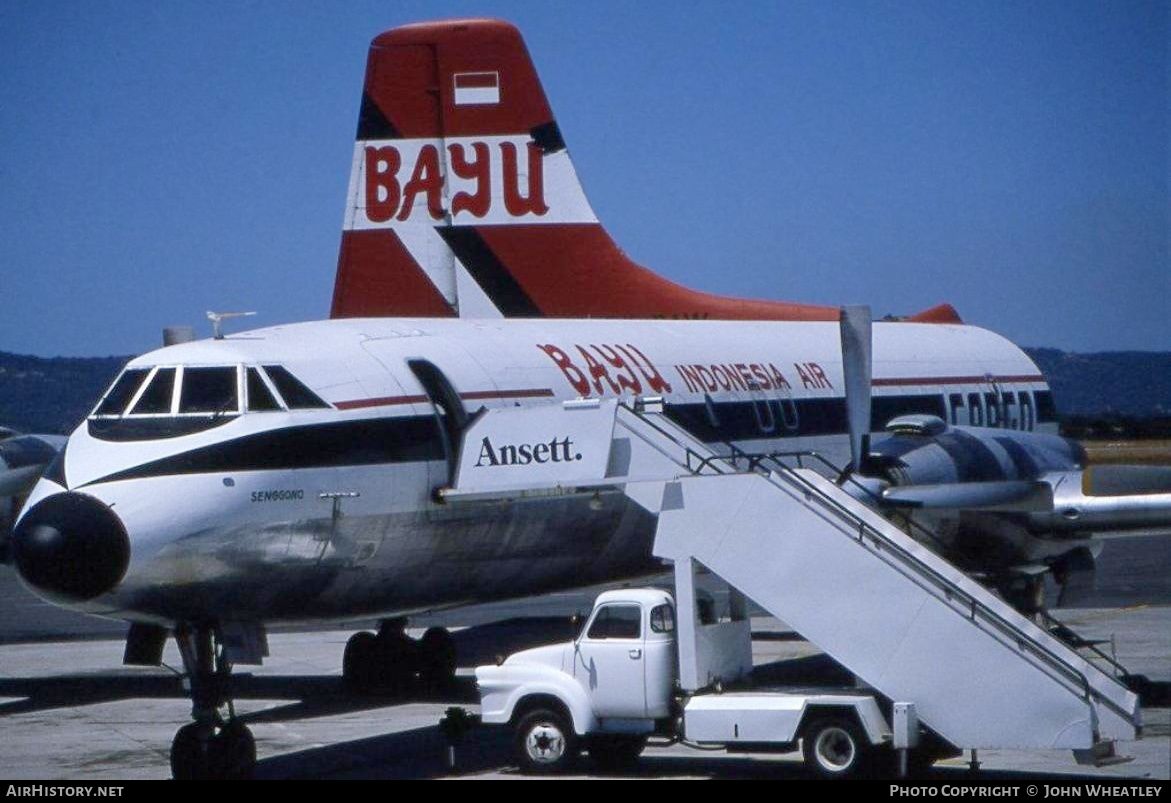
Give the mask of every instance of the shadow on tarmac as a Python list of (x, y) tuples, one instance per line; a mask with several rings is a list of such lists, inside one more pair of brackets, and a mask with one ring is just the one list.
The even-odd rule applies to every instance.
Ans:
[[(469, 705), (479, 702), (472, 679), (459, 679), (447, 688), (392, 694), (354, 694), (346, 689), (340, 676), (257, 675), (236, 670), (231, 676), (232, 699), (288, 700), (292, 703), (241, 717), (248, 722), (272, 722), (334, 715), (410, 702), (449, 703), (453, 705)], [(20, 698), (0, 703), (0, 718), (25, 713), (135, 699), (190, 699), (179, 674), (165, 670), (127, 668), (93, 673), (0, 679), (0, 698)], [(536, 617), (503, 621), (467, 629), (454, 634), (461, 666), (474, 666), (493, 662), (498, 657), (532, 646), (570, 639), (576, 631), (576, 625), (564, 617)]]
[[(351, 741), (260, 760), (254, 774), (254, 779), (367, 779), (371, 780), (402, 779), (471, 778), (489, 774), (506, 778), (526, 777), (517, 769), (512, 752), (512, 733), (503, 726), (476, 726), (454, 746), (454, 766), (449, 765), (449, 746), (438, 724), (383, 736)], [(675, 756), (656, 754), (642, 756), (634, 767), (620, 773), (604, 772), (583, 753), (561, 777), (592, 777), (646, 779), (672, 778), (797, 780), (815, 777), (798, 761), (745, 756), (731, 756), (714, 750), (711, 757), (688, 753)], [(970, 771), (967, 767), (952, 765), (934, 767), (911, 778), (899, 779), (894, 773), (869, 776), (868, 780), (897, 782), (909, 780), (953, 784), (997, 782), (1018, 784), (1046, 782), (1063, 785), (1086, 783), (1102, 785), (1134, 784), (1134, 780), (1088, 774), (1039, 773), (1031, 771)]]

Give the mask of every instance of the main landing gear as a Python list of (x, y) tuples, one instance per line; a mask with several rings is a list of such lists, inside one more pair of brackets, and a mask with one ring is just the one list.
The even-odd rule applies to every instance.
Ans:
[(180, 626), (175, 633), (193, 700), (192, 717), (194, 721), (178, 730), (172, 744), (170, 758), (173, 778), (180, 780), (223, 779), (246, 779), (251, 777), (256, 759), (255, 741), (249, 729), (236, 716), (229, 689), (231, 666), (224, 655), (213, 628), (206, 626)]
[(403, 694), (415, 691), (437, 692), (450, 687), (454, 680), (456, 665), (456, 652), (454, 640), (446, 629), (438, 627), (429, 628), (419, 641), (411, 638), (405, 632), (405, 618), (382, 620), (377, 634), (368, 631), (355, 634), (347, 642), (343, 659), (343, 679), (347, 687), (356, 692), (367, 693)]

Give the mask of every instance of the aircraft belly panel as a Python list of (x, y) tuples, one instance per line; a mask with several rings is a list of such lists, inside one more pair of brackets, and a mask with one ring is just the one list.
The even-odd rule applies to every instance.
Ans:
[(649, 555), (656, 519), (624, 496), (608, 496), (601, 511), (588, 509), (588, 498), (537, 500), (501, 509), (497, 506), (470, 506), (462, 516), (428, 515), (421, 511), (320, 517), (302, 521), (245, 528), (214, 528), (174, 541), (131, 569), (116, 594), (100, 600), (101, 609), (131, 618), (299, 621), (389, 615), (467, 602), (507, 598), (646, 574), (660, 567)]

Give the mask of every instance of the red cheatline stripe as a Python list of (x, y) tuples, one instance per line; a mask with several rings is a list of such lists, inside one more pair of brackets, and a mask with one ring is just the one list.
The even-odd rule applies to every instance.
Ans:
[[(422, 403), (427, 401), (427, 397), (423, 395), (383, 397), (342, 401), (335, 404), (336, 408), (340, 410), (357, 409), (380, 406), (391, 406), (405, 404)], [(547, 389), (491, 390), (477, 391), (461, 393), (461, 398), (467, 400), (548, 397), (554, 396), (554, 391)]]
[(929, 385), (956, 385), (998, 383), (1027, 383), (1031, 382), (1042, 383), (1046, 381), (1042, 375), (1015, 375), (1006, 376), (928, 377), (904, 378), (876, 378), (871, 381), (874, 387), (890, 386)]
[(458, 88), (495, 88), (498, 84), (498, 77), (496, 73), (492, 72), (483, 72), (479, 73), (460, 73), (454, 75), (454, 85)]
[(427, 397), (424, 395), (416, 395), (414, 396), (400, 396), (353, 400), (338, 402), (334, 405), (340, 410), (344, 410), (355, 409), (378, 406), (390, 406), (402, 404), (419, 403), (426, 401)]

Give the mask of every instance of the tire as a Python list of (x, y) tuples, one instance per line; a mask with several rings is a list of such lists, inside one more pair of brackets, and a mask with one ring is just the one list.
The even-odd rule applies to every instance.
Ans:
[(170, 762), (173, 780), (200, 780), (208, 778), (207, 746), (201, 742), (199, 728), (194, 722), (180, 728), (174, 738), (170, 752)]
[(406, 696), (416, 691), (416, 682), (420, 664), (419, 644), (402, 632), (395, 632), (379, 635), (376, 640), (375, 659), (378, 673), (375, 682), (375, 689), (381, 693), (397, 696)]
[(231, 720), (221, 728), (215, 738), (221, 772), (220, 777), (229, 780), (246, 780), (251, 778), (256, 762), (255, 740), (249, 728), (238, 720)]
[(419, 666), (420, 680), (427, 689), (437, 691), (450, 687), (454, 681), (457, 664), (457, 656), (455, 642), (448, 631), (441, 627), (432, 627), (425, 632), (419, 643)]
[(343, 682), (348, 689), (355, 692), (369, 692), (375, 684), (377, 673), (376, 664), (377, 638), (372, 632), (360, 632), (351, 636), (347, 642), (343, 656)]
[(803, 753), (806, 766), (819, 777), (829, 779), (859, 777), (867, 766), (870, 749), (854, 721), (841, 717), (819, 717), (810, 721), (802, 730)]
[(515, 736), (515, 745), (521, 770), (526, 773), (549, 774), (562, 771), (570, 764), (577, 750), (577, 739), (567, 718), (556, 712), (546, 709), (535, 709), (522, 717), (517, 724)]
[(630, 770), (634, 767), (646, 743), (646, 737), (622, 735), (601, 735), (590, 738), (588, 750), (590, 757), (603, 771), (613, 772)]

